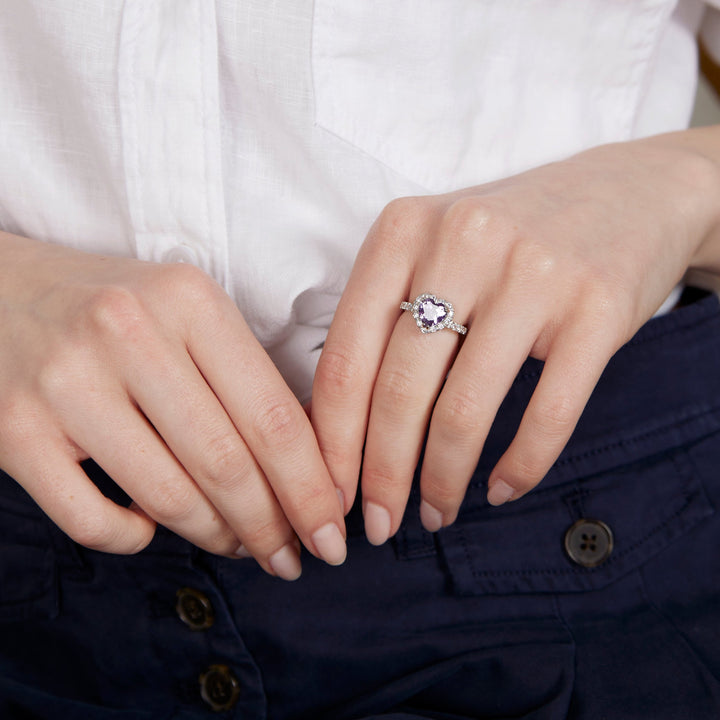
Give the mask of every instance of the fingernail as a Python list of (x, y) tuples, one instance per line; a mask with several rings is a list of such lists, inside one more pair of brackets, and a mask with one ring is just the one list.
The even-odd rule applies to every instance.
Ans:
[(366, 536), (369, 542), (374, 545), (381, 545), (386, 542), (390, 535), (391, 523), (391, 518), (387, 509), (381, 506), (371, 502), (366, 502), (364, 509), (364, 516)]
[(235, 551), (235, 555), (239, 558), (243, 559), (252, 557), (251, 553), (247, 549), (242, 543)]
[(270, 566), (277, 576), (288, 581), (294, 581), (300, 577), (302, 570), (300, 558), (296, 548), (292, 543), (288, 543), (270, 557), (268, 561)]
[(345, 561), (347, 553), (346, 544), (341, 532), (336, 523), (328, 523), (316, 531), (312, 536), (313, 544), (320, 555), (329, 565), (340, 565)]
[(341, 511), (345, 516), (345, 498), (344, 494), (342, 490), (338, 488), (336, 488), (336, 490), (338, 497), (341, 509)]
[(512, 499), (515, 492), (515, 490), (502, 480), (498, 478), (488, 490), (487, 497), (488, 502), (490, 505), (499, 506)]
[(441, 512), (425, 500), (422, 500), (420, 507), (420, 515), (421, 521), (425, 529), (430, 532), (436, 532), (443, 527), (443, 516)]

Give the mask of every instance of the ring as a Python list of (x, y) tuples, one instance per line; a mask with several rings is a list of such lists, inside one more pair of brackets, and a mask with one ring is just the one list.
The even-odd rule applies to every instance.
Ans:
[(416, 298), (414, 302), (403, 302), (399, 305), (402, 311), (411, 311), (416, 322), (422, 333), (430, 333), (445, 329), (449, 329), (462, 335), (467, 334), (467, 327), (454, 322), (454, 309), (451, 303), (441, 299), (430, 293), (423, 293)]

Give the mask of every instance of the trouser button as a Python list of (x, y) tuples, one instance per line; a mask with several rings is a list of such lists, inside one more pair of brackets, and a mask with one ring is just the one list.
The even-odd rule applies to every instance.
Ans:
[(604, 522), (597, 520), (581, 519), (576, 522), (566, 531), (564, 543), (566, 551), (571, 560), (582, 567), (591, 568), (602, 564), (612, 553), (614, 543), (612, 531)]
[(202, 698), (214, 711), (221, 712), (231, 709), (237, 702), (240, 692), (240, 683), (227, 665), (211, 665), (200, 677), (201, 694)]
[(214, 613), (212, 605), (206, 595), (199, 591), (192, 588), (185, 587), (177, 591), (176, 596), (176, 611), (180, 619), (192, 630), (196, 631), (205, 630), (211, 627), (214, 622)]

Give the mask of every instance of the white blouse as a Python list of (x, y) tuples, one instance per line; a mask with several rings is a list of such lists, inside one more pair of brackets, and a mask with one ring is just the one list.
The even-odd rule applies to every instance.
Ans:
[(695, 36), (705, 16), (708, 37), (720, 47), (719, 12), (697, 0), (297, 0), (3, 0), (0, 12), (0, 229), (86, 250), (163, 262), (186, 261), (202, 267), (226, 288), (301, 400), (307, 400), (320, 347), (358, 249), (371, 223), (387, 202), (397, 196), (442, 192), (503, 177), (594, 145), (683, 128), (691, 113), (696, 81)]

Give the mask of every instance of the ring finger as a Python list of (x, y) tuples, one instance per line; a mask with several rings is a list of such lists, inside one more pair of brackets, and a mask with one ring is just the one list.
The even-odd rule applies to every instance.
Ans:
[[(366, 533), (371, 544), (381, 544), (397, 531), (405, 508), (432, 408), (459, 345), (458, 334), (445, 325), (458, 327), (453, 305), (446, 300), (447, 295), (433, 295), (423, 292), (429, 287), (438, 287), (440, 283), (421, 285), (413, 282), (413, 310), (406, 312), (398, 320), (387, 347), (374, 389), (369, 420), (362, 476), (363, 505)], [(470, 298), (461, 296), (457, 299), (461, 308), (470, 306)], [(442, 286), (453, 287), (446, 279)]]

